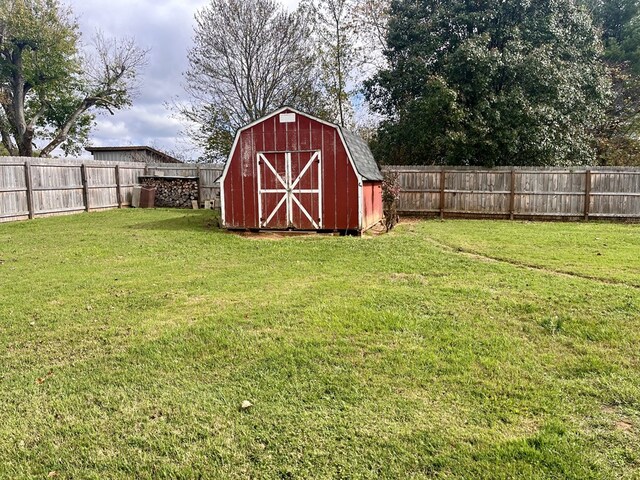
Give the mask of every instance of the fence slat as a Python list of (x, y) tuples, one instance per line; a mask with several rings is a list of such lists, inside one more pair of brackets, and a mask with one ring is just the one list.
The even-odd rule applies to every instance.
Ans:
[(587, 220), (589, 219), (590, 200), (591, 186), (591, 172), (588, 168), (585, 174), (585, 183), (584, 206), (584, 219)]
[(445, 174), (445, 170), (443, 167), (440, 172), (440, 198), (439, 202), (440, 218), (442, 219), (444, 218), (445, 200), (445, 181), (446, 179)]
[(34, 219), (33, 194), (32, 186), (31, 167), (30, 162), (26, 161), (24, 164), (25, 171), (24, 173), (25, 177), (26, 191), (26, 195), (28, 210), (28, 215), (29, 219)]
[(120, 166), (116, 164), (115, 168), (116, 186), (116, 192), (117, 202), (118, 208), (122, 208), (122, 196), (121, 187), (120, 170)]
[(511, 220), (515, 219), (514, 218), (515, 195), (515, 170), (512, 169), (510, 173), (510, 183), (509, 206), (509, 215)]

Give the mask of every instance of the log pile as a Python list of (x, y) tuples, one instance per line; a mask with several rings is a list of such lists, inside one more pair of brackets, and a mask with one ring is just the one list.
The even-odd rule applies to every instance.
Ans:
[(184, 208), (192, 208), (192, 200), (198, 200), (198, 181), (197, 177), (162, 177), (158, 176), (148, 177), (140, 177), (141, 186), (146, 187), (156, 187), (155, 198), (155, 207)]

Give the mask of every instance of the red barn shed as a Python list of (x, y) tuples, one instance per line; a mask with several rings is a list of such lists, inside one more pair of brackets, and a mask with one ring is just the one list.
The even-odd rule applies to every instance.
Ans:
[(382, 220), (382, 175), (367, 144), (357, 135), (339, 126), (286, 107), (270, 114), (242, 128), (237, 132), (232, 149), (220, 179), (222, 224), (227, 229), (251, 229), (339, 231), (362, 232)]

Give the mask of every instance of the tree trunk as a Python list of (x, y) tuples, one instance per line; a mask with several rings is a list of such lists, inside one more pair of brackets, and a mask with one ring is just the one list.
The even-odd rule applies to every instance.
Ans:
[(26, 130), (23, 134), (21, 142), (18, 145), (19, 156), (28, 157), (33, 157), (33, 142), (32, 144), (33, 136), (33, 131)]
[(343, 88), (342, 67), (341, 63), (342, 57), (342, 47), (340, 33), (340, 22), (338, 18), (336, 18), (336, 54), (337, 76), (338, 87), (337, 96), (339, 110), (340, 122), (341, 127), (345, 127), (344, 115), (343, 108), (342, 100), (343, 94)]
[(12, 100), (10, 113), (13, 118), (13, 123), (15, 127), (15, 131), (14, 135), (18, 152), (20, 156), (31, 157), (33, 153), (33, 146), (32, 142), (34, 133), (32, 128), (27, 128), (24, 106), (25, 102), (25, 79), (23, 73), (23, 50), (19, 47), (15, 47), (13, 54), (13, 62), (14, 68), (10, 83), (12, 94)]

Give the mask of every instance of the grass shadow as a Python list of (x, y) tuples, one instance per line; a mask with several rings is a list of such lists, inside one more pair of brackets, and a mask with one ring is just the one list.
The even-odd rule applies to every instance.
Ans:
[(143, 230), (181, 231), (201, 231), (205, 230), (212, 231), (219, 231), (219, 216), (216, 212), (209, 210), (181, 210), (175, 209), (176, 217), (159, 220), (134, 224), (126, 227), (130, 229)]

